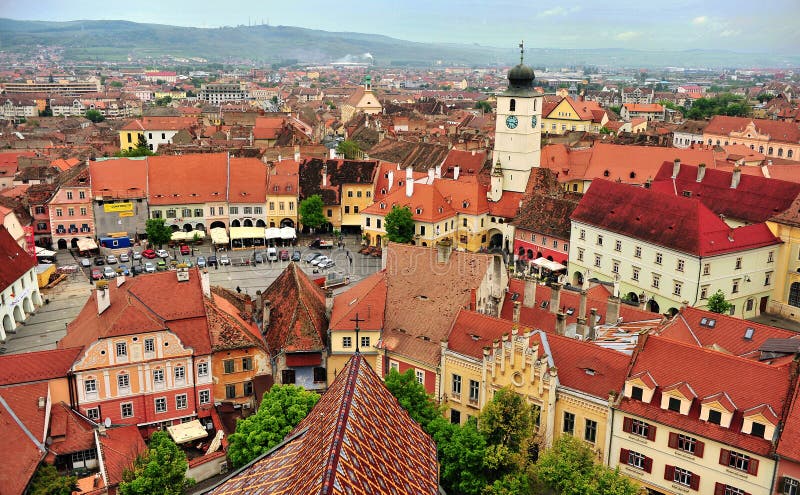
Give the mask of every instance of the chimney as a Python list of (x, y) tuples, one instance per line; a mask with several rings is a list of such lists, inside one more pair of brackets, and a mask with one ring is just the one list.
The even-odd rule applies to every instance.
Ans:
[(598, 323), (598, 317), (596, 308), (590, 308), (590, 315), (588, 323), (588, 332), (584, 336), (584, 340), (594, 340), (596, 333), (596, 327)]
[(329, 151), (329, 159), (335, 159), (336, 157), (336, 152), (335, 148), (331, 148)]
[(435, 180), (436, 173), (435, 169), (432, 167), (430, 168), (429, 168), (427, 172), (428, 174), (428, 179), (427, 184), (433, 184), (434, 178)]
[(437, 243), (437, 262), (442, 264), (448, 262), (452, 251), (452, 242), (449, 238), (445, 238)]
[(475, 156), (476, 152), (476, 150), (474, 149), (471, 150), (471, 155), (474, 156)]
[(282, 161), (282, 156), (280, 153), (278, 156), (278, 160), (277, 160), (278, 162)]
[(116, 282), (116, 286), (119, 287), (123, 285), (127, 279), (122, 275), (115, 277)]
[(46, 402), (46, 398), (42, 396), (39, 396), (37, 400), (37, 406), (40, 410), (45, 408)]
[(584, 337), (587, 333), (587, 322), (586, 318), (578, 317), (575, 330), (576, 338), (579, 336)]
[(680, 171), (681, 163), (680, 159), (676, 158), (673, 163), (673, 170), (672, 177), (673, 179), (678, 177)]
[(454, 180), (458, 180), (460, 173), (460, 167), (459, 165), (455, 165), (453, 171), (453, 176)]
[(524, 306), (530, 308), (534, 307), (536, 303), (535, 298), (536, 294), (537, 284), (536, 280), (532, 277), (526, 277), (525, 281), (523, 302)]
[(97, 301), (97, 307), (98, 315), (102, 314), (110, 305), (110, 290), (108, 286), (108, 282), (102, 280), (97, 282), (97, 289), (96, 293)]
[(189, 281), (189, 271), (187, 267), (185, 266), (181, 266), (183, 267), (178, 267), (176, 270), (176, 277), (178, 282), (185, 282)]
[(331, 315), (334, 303), (334, 295), (332, 289), (328, 289), (325, 294), (325, 300), (326, 314), (329, 319)]
[(262, 326), (262, 333), (266, 335), (269, 329), (270, 322), (271, 316), (271, 301), (266, 299), (263, 303)]
[(566, 327), (566, 315), (562, 312), (558, 310), (556, 321), (556, 326), (555, 330), (557, 335), (564, 336)]
[(435, 166), (435, 178), (439, 179), (440, 177), (441, 179), (441, 171), (442, 167), (441, 164)]
[(702, 182), (703, 179), (705, 174), (706, 166), (703, 162), (698, 165), (697, 177), (696, 182)]
[(406, 169), (406, 180), (405, 178), (406, 196), (410, 198), (413, 194), (414, 183), (413, 180), (413, 170), (411, 166), (407, 166)]
[(608, 324), (612, 324), (616, 323), (619, 317), (620, 311), (620, 297), (612, 295), (607, 300), (607, 304), (606, 321)]
[(210, 277), (207, 269), (203, 268), (200, 272), (200, 279), (202, 291), (205, 297), (211, 297), (210, 284)]
[(387, 193), (390, 192), (394, 184), (394, 171), (390, 170), (387, 175), (388, 175), (388, 182)]
[(294, 161), (299, 162), (300, 160), (301, 155), (299, 151), (295, 151), (294, 156)]
[(555, 313), (559, 312), (561, 283), (555, 283), (551, 285), (550, 311), (551, 313)]
[(322, 173), (321, 171), (322, 177), (322, 187), (327, 187), (327, 164), (324, 164), (322, 168)]
[(253, 303), (253, 299), (248, 296), (245, 300), (243, 306), (244, 311), (248, 316), (248, 321), (252, 318), (253, 314), (254, 305)]
[(737, 165), (737, 166), (734, 167), (732, 177), (731, 184), (731, 188), (735, 190), (738, 186), (740, 182), (741, 178), (741, 167)]
[(388, 258), (388, 242), (384, 236), (381, 240), (381, 270), (386, 269)]
[(587, 298), (587, 290), (581, 290), (580, 293), (579, 307), (578, 318), (581, 319), (586, 320)]
[(520, 319), (521, 305), (519, 301), (514, 301), (513, 304), (513, 312), (512, 321), (515, 323), (519, 323)]

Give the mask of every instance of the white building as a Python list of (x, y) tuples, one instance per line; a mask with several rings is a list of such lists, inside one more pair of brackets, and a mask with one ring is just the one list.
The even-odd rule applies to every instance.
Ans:
[(9, 333), (14, 333), (17, 326), (21, 323), (42, 304), (35, 268), (35, 259), (26, 252), (14, 239), (4, 227), (0, 226), (0, 322), (0, 342), (5, 342)]

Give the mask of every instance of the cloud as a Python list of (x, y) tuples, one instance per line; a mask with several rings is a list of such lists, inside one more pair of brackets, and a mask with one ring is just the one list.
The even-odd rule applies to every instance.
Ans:
[(581, 10), (581, 6), (575, 6), (566, 8), (560, 6), (540, 12), (537, 16), (538, 17), (565, 16), (569, 14), (575, 13)]
[(720, 32), (719, 31), (719, 36), (722, 37), (730, 37), (737, 36), (741, 34), (740, 30), (731, 29), (727, 29)]
[(627, 41), (639, 38), (642, 33), (635, 31), (625, 31), (627, 32), (622, 32), (615, 35), (614, 39), (621, 41)]
[(708, 21), (708, 17), (706, 16), (697, 16), (699, 17), (695, 17), (692, 21), (692, 24), (697, 25), (702, 25), (707, 23)]

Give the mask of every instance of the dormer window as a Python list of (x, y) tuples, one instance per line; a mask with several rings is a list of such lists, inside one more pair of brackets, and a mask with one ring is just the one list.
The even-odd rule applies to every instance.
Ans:
[(631, 398), (641, 401), (643, 397), (643, 389), (640, 387), (634, 386), (632, 387), (631, 388)]
[(726, 393), (722, 392), (704, 398), (701, 403), (700, 420), (719, 425), (726, 428), (730, 427), (731, 420), (737, 407)]
[(677, 398), (673, 397), (669, 397), (668, 400), (668, 409), (675, 412), (680, 412), (681, 406), (681, 400)]
[(626, 381), (624, 391), (624, 396), (637, 400), (648, 403), (651, 401), (657, 384), (650, 373), (646, 371), (635, 374)]
[(753, 422), (751, 426), (750, 435), (760, 438), (764, 438), (765, 433), (766, 429), (766, 425), (761, 423)]
[(721, 424), (722, 416), (721, 412), (712, 409), (708, 411), (707, 422), (719, 425)]
[(770, 440), (774, 437), (775, 427), (779, 420), (778, 416), (772, 408), (766, 404), (761, 405), (751, 408), (743, 412), (742, 433), (749, 434), (753, 436)]

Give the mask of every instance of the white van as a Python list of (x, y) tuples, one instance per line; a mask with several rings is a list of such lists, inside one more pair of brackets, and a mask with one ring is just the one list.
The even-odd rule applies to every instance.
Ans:
[(267, 260), (270, 262), (274, 262), (278, 261), (278, 257), (277, 250), (275, 247), (268, 247), (267, 250)]

